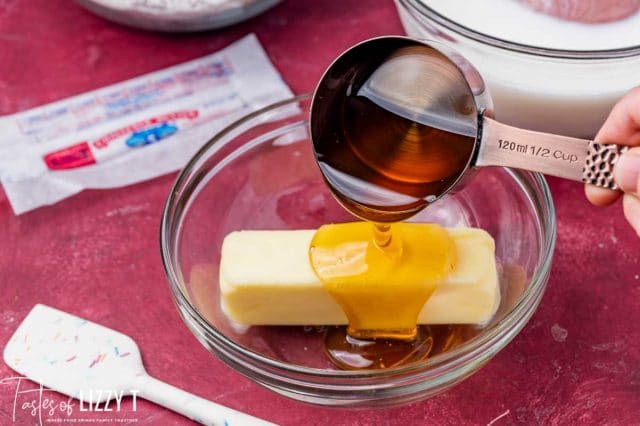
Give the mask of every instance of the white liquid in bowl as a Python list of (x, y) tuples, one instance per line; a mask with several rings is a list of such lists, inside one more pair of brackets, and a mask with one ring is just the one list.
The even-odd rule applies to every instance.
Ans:
[(619, 21), (595, 24), (583, 23), (560, 19), (537, 11), (524, 0), (419, 0), (441, 15), (477, 32), (512, 42), (531, 46), (554, 49), (587, 51), (625, 48), (640, 45), (640, 12)]
[[(401, 20), (408, 35), (418, 38), (440, 40), (458, 51), (477, 67), (488, 86), (494, 105), (495, 118), (505, 123), (529, 129), (579, 137), (593, 137), (604, 121), (615, 102), (629, 90), (640, 84), (640, 60), (638, 56), (598, 59), (577, 59), (550, 57), (501, 48), (472, 39), (433, 21), (414, 2), (396, 0)], [(618, 22), (601, 24), (585, 24), (566, 21), (537, 12), (519, 0), (419, 0), (425, 5), (451, 21), (482, 34), (514, 43), (579, 52), (628, 47), (640, 45), (640, 13)]]

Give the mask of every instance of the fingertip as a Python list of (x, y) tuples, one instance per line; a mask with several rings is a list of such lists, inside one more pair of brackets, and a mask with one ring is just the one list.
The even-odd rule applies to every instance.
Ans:
[(593, 185), (587, 184), (585, 187), (585, 194), (587, 199), (593, 204), (597, 206), (606, 206), (611, 204), (619, 198), (620, 194), (618, 191), (614, 191)]
[(636, 147), (631, 149), (620, 157), (614, 168), (614, 179), (619, 188), (624, 192), (640, 194), (640, 147)]
[(638, 235), (640, 238), (640, 201), (637, 197), (632, 194), (626, 193), (628, 194), (624, 194), (623, 201), (623, 209), (625, 217), (629, 223)]

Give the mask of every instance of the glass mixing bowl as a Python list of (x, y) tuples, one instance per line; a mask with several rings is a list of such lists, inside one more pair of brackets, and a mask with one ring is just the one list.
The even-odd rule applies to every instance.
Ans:
[(464, 188), (429, 207), (411, 220), (436, 222), (446, 226), (471, 226), (484, 228), (495, 238), (502, 302), (494, 318), (485, 327), (461, 326), (456, 328), (465, 341), (450, 351), (416, 363), (382, 370), (342, 371), (334, 368), (323, 352), (323, 327), (239, 327), (229, 323), (220, 309), (218, 293), (218, 267), (223, 239), (231, 231), (257, 229), (311, 229), (327, 223), (354, 220), (331, 196), (316, 165), (308, 135), (310, 97), (306, 95), (278, 103), (246, 116), (212, 138), (193, 158), (179, 175), (166, 203), (161, 224), (161, 254), (173, 297), (184, 322), (204, 346), (229, 366), (258, 383), (281, 394), (306, 402), (338, 406), (367, 406), (404, 403), (431, 396), (461, 381), (476, 371), (508, 343), (526, 324), (543, 296), (549, 274), (556, 234), (555, 212), (548, 186), (541, 175), (503, 168), (487, 168), (479, 171)]

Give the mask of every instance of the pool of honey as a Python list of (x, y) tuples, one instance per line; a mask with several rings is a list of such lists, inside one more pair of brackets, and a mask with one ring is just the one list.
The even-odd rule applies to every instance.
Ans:
[(322, 226), (316, 232), (309, 248), (309, 256), (312, 267), (327, 291), (341, 307), (348, 319), (348, 327), (328, 327), (324, 339), (324, 351), (333, 364), (342, 369), (378, 369), (398, 366), (422, 360), (435, 353), (449, 350), (461, 337), (453, 333), (443, 339), (431, 327), (417, 324), (419, 314), (428, 299), (457, 263), (455, 244), (445, 229), (439, 225), (408, 223), (374, 224), (363, 221)]

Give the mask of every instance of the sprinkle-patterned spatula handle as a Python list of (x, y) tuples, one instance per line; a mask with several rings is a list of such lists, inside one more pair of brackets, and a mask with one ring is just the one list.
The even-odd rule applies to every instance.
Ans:
[(137, 377), (136, 386), (140, 391), (140, 397), (177, 412), (201, 424), (215, 426), (233, 426), (237, 425), (276, 426), (272, 423), (263, 420), (204, 399), (147, 375)]

